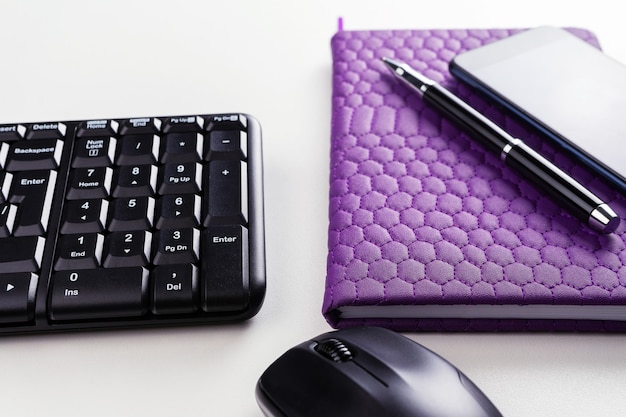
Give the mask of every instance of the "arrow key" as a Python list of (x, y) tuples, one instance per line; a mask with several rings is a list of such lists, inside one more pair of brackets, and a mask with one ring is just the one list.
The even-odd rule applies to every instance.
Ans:
[(149, 165), (139, 165), (135, 166), (129, 165), (125, 165), (116, 169), (113, 182), (114, 186), (113, 193), (113, 197), (126, 197), (149, 196), (155, 192), (157, 179), (157, 172), (156, 167)]
[(66, 202), (64, 213), (64, 217), (61, 230), (63, 234), (98, 232), (104, 231), (104, 226), (106, 222), (108, 207), (108, 201), (100, 199), (86, 199), (82, 200), (70, 200)]
[(12, 273), (8, 274), (0, 274), (0, 323), (13, 323), (26, 322), (33, 319), (34, 314), (34, 307), (35, 293), (37, 282), (37, 275), (30, 273)]
[(200, 196), (195, 194), (173, 194), (162, 196), (159, 200), (157, 205), (156, 226), (159, 229), (171, 229), (187, 227), (195, 227), (199, 225), (201, 201)]
[(135, 266), (147, 266), (151, 247), (151, 233), (144, 231), (128, 231), (126, 232), (113, 232), (108, 235), (105, 240), (104, 257), (104, 267), (109, 268)]

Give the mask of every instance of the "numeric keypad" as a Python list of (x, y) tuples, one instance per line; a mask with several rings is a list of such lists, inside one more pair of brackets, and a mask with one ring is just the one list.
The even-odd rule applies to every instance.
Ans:
[(116, 326), (209, 322), (249, 318), (258, 311), (265, 291), (263, 225), (261, 140), (259, 123), (245, 114), (221, 114), (12, 124), (0, 125), (0, 333)]

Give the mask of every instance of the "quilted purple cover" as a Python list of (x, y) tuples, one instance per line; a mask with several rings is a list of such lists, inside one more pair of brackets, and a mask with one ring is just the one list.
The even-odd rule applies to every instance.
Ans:
[[(409, 30), (401, 31), (340, 31), (332, 38), (333, 78), (328, 263), (323, 312), (330, 324), (336, 327), (370, 324), (406, 331), (579, 330), (626, 331), (626, 322), (585, 320), (449, 319), (342, 319), (338, 307), (360, 305), (472, 304), (579, 304), (626, 305), (626, 221), (612, 235), (600, 235), (584, 225), (492, 154), (424, 104), (418, 96), (395, 81), (379, 58), (386, 56), (402, 60), (458, 94), (513, 135), (522, 138), (609, 203), (619, 213), (626, 213), (625, 198), (469, 89), (457, 83), (448, 73), (448, 62), (458, 53), (510, 35), (519, 30)], [(569, 30), (598, 47), (594, 34), (580, 28)]]

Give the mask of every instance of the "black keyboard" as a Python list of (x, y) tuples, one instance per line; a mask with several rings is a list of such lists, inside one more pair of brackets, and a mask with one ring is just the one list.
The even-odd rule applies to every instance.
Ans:
[(0, 125), (0, 333), (19, 333), (64, 330), (222, 322), (248, 319), (258, 312), (265, 294), (265, 266), (261, 132), (259, 124), (253, 117), (243, 114), (200, 115), (10, 124)]

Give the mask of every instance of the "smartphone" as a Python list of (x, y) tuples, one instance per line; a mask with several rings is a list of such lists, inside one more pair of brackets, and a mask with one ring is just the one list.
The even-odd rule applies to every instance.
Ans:
[(616, 186), (622, 193), (626, 195), (626, 66), (609, 57), (598, 49), (565, 30), (551, 27), (541, 27), (528, 30), (460, 54), (450, 62), (450, 73), (469, 84), (504, 106), (539, 130), (550, 140), (554, 141), (584, 164)]

